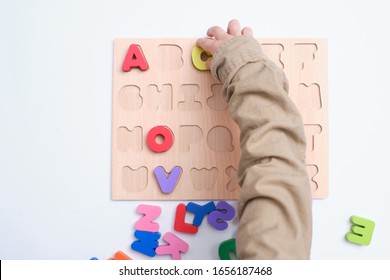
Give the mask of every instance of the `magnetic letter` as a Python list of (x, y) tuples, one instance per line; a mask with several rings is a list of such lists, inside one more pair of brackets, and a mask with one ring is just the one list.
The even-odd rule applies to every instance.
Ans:
[(161, 255), (171, 254), (172, 259), (176, 260), (180, 260), (181, 258), (181, 252), (183, 253), (187, 252), (189, 247), (187, 243), (172, 233), (168, 232), (163, 237), (164, 241), (166, 241), (169, 245), (160, 246), (156, 248), (156, 254)]
[(143, 71), (147, 70), (149, 67), (145, 57), (140, 46), (135, 44), (131, 44), (128, 50), (124, 61), (122, 67), (122, 71), (127, 72), (129, 71), (133, 68), (139, 68)]
[(181, 175), (182, 171), (181, 167), (177, 166), (173, 167), (173, 168), (169, 174), (167, 176), (165, 169), (161, 166), (159, 166), (155, 168), (154, 173), (159, 185), (162, 192), (166, 194), (171, 194), (174, 189)]
[(211, 226), (218, 230), (225, 230), (228, 226), (228, 224), (224, 221), (229, 221), (233, 219), (235, 215), (235, 210), (231, 205), (224, 201), (220, 201), (216, 206), (217, 210), (212, 212), (208, 215), (208, 221)]

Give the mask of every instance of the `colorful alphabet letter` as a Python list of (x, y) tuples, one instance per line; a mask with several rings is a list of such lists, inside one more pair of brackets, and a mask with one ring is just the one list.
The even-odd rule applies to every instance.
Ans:
[(157, 247), (156, 250), (156, 254), (161, 255), (171, 254), (172, 259), (176, 260), (180, 260), (181, 258), (181, 253), (183, 253), (187, 252), (189, 247), (187, 243), (172, 233), (171, 232), (167, 232), (163, 237), (164, 241), (165, 241), (170, 245), (165, 245)]
[(138, 230), (134, 232), (134, 236), (138, 239), (138, 241), (134, 241), (131, 245), (131, 249), (132, 249), (148, 256), (153, 257), (156, 255), (155, 249), (158, 247), (158, 240), (161, 236), (162, 235), (158, 232), (154, 232), (140, 231)]
[[(197, 46), (194, 46), (192, 50), (192, 61), (195, 68), (201, 71), (204, 71), (209, 70), (206, 66), (207, 59), (208, 60), (213, 59), (211, 53), (207, 52), (203, 49)], [(206, 56), (207, 58), (205, 61), (204, 59), (203, 61), (202, 56)]]
[(198, 227), (191, 224), (185, 223), (186, 205), (182, 203), (177, 206), (176, 211), (174, 226), (174, 228), (176, 231), (185, 233), (194, 234), (198, 232)]
[(235, 215), (235, 210), (231, 205), (224, 201), (220, 201), (216, 206), (217, 210), (212, 212), (208, 215), (208, 221), (211, 226), (218, 230), (225, 230), (228, 226), (228, 224), (224, 221), (229, 221), (233, 219)]
[(130, 257), (123, 252), (119, 250), (120, 251), (118, 251), (115, 253), (113, 258), (109, 258), (108, 260), (133, 260)]
[(198, 227), (200, 226), (202, 222), (204, 217), (208, 214), (212, 212), (217, 209), (216, 208), (214, 202), (210, 202), (204, 205), (199, 205), (190, 201), (187, 205), (187, 211), (188, 211), (195, 214), (194, 220), (193, 221), (193, 225), (197, 226)]
[[(148, 132), (147, 137), (147, 144), (150, 149), (155, 152), (158, 153), (164, 152), (168, 150), (172, 146), (174, 138), (172, 131), (167, 127), (165, 126), (155, 126)], [(163, 138), (163, 142), (161, 143), (157, 143), (156, 138), (157, 136), (161, 136)]]
[(219, 247), (218, 252), (219, 256), (221, 260), (232, 260), (231, 255), (232, 253), (235, 257), (235, 259), (237, 259), (236, 246), (236, 239), (233, 238), (222, 242)]
[(127, 72), (129, 71), (133, 68), (139, 68), (143, 71), (148, 70), (149, 66), (144, 55), (140, 46), (135, 44), (131, 44), (128, 50), (122, 66), (122, 71)]
[(182, 172), (182, 170), (180, 166), (174, 166), (170, 173), (167, 176), (165, 169), (161, 166), (159, 166), (155, 168), (154, 173), (161, 190), (163, 193), (168, 194), (172, 193), (177, 183), (178, 182)]
[(345, 235), (345, 238), (350, 242), (362, 245), (368, 245), (371, 243), (373, 232), (375, 227), (375, 223), (371, 220), (356, 216), (351, 216), (350, 221), (352, 222), (351, 231)]
[(152, 221), (161, 215), (161, 208), (162, 207), (149, 205), (141, 204), (137, 206), (137, 212), (141, 214), (144, 214), (144, 216), (138, 220), (135, 224), (135, 229), (138, 230), (152, 232), (157, 232), (159, 229), (159, 224), (155, 222)]

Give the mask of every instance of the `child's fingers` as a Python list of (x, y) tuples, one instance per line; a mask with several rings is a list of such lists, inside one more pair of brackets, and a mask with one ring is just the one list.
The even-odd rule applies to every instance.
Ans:
[(203, 49), (208, 52), (212, 53), (212, 54), (214, 53), (216, 48), (215, 44), (215, 40), (207, 38), (200, 38), (202, 39), (198, 39), (196, 44)]
[(241, 32), (242, 35), (245, 36), (253, 36), (253, 32), (251, 28), (249, 27), (244, 27)]
[(228, 35), (221, 27), (217, 26), (212, 26), (214, 27), (209, 28), (207, 32), (207, 35), (210, 37), (214, 37), (218, 40), (222, 40), (228, 36)]
[(241, 34), (241, 27), (239, 21), (235, 19), (234, 19), (230, 21), (228, 25), (227, 32), (231, 35), (236, 36), (240, 36)]

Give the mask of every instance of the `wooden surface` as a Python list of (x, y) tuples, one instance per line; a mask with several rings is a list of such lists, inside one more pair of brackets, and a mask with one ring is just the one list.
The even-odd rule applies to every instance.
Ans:
[[(197, 39), (116, 39), (114, 43), (112, 137), (112, 200), (205, 200), (238, 199), (239, 188), (236, 182), (236, 172), (240, 154), (239, 143), (239, 129), (229, 116), (226, 103), (220, 95), (221, 84), (214, 79), (209, 71), (197, 71), (192, 64), (191, 51)], [(285, 71), (290, 85), (290, 95), (300, 111), (304, 122), (307, 142), (307, 168), (311, 182), (313, 198), (325, 198), (328, 193), (328, 158), (327, 47), (326, 40), (318, 39), (259, 39), (265, 54)], [(146, 143), (146, 136), (151, 128), (162, 125), (169, 127), (174, 135), (174, 143), (167, 152), (157, 153), (150, 150)], [(183, 171), (173, 192), (165, 195), (161, 190), (154, 174), (154, 169), (158, 166), (163, 166), (168, 173), (175, 166), (180, 166)], [(128, 72), (122, 72), (122, 65), (130, 44), (139, 44), (149, 66), (148, 70), (133, 69)]]

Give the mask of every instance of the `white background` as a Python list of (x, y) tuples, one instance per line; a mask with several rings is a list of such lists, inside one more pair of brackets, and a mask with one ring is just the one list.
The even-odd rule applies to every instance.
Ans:
[[(144, 257), (128, 248), (133, 240), (134, 224), (139, 217), (134, 210), (139, 202), (119, 202), (110, 200), (112, 49), (114, 38), (148, 37), (153, 38), (202, 37), (211, 25), (225, 26), (230, 19), (237, 18), (245, 25), (254, 28), (255, 37), (278, 37), (287, 38), (328, 37), (329, 56), (330, 196), (325, 200), (315, 200), (313, 207), (314, 228), (312, 259), (390, 259), (390, 185), (388, 177), (390, 102), (388, 86), (389, 82), (389, 40), (387, 27), (390, 23), (386, 1), (243, 1), (144, 1), (117, 0), (107, 1), (62, 1), (58, 0), (22, 1), (0, 0), (0, 259), (88, 259), (94, 256), (104, 260), (120, 249), (137, 260)], [(190, 244), (190, 249), (183, 259), (216, 259), (219, 242), (234, 236), (237, 222), (230, 223), (229, 231), (217, 232), (204, 223), (196, 236), (178, 235)], [(363, 247), (345, 242), (344, 235), (349, 229), (349, 218), (353, 214), (375, 220), (376, 226), (371, 246)], [(176, 202), (152, 202), (164, 208), (159, 219), (162, 234), (171, 229)]]

